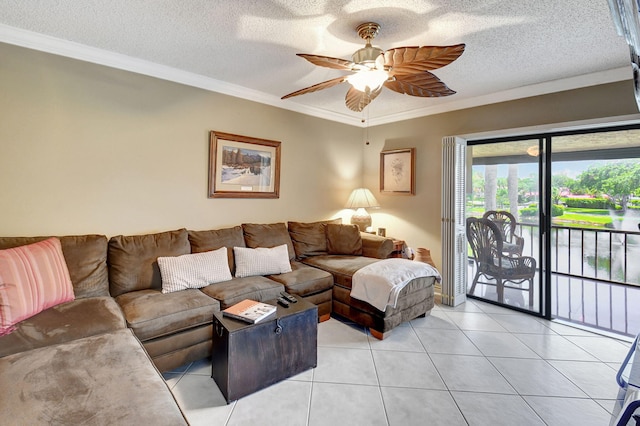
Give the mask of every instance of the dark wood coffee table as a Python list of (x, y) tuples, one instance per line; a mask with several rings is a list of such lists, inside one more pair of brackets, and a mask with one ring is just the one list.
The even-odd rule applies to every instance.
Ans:
[(296, 296), (298, 302), (290, 304), (288, 309), (277, 304), (275, 300), (265, 302), (277, 306), (276, 317), (256, 324), (250, 324), (223, 316), (221, 312), (214, 313), (213, 324), (212, 375), (228, 403), (314, 367), (317, 365), (317, 323), (318, 319), (317, 306)]

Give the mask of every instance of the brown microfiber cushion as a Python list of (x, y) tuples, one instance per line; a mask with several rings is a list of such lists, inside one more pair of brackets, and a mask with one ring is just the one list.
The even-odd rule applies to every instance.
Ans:
[(290, 236), (292, 240), (297, 259), (302, 259), (310, 256), (327, 254), (327, 244), (325, 226), (330, 223), (335, 224), (341, 224), (341, 218), (331, 220), (308, 223), (296, 222), (288, 222), (288, 228)]
[(247, 247), (252, 248), (257, 248), (261, 247), (266, 248), (270, 248), (286, 244), (290, 261), (295, 258), (295, 252), (292, 241), (286, 226), (284, 223), (275, 223), (271, 224), (242, 224), (245, 242)]
[(131, 236), (116, 236), (109, 239), (108, 252), (109, 275), (111, 296), (115, 297), (125, 293), (138, 290), (151, 289), (161, 290), (162, 286), (161, 275), (157, 261), (157, 257), (177, 256), (190, 253), (191, 249), (188, 238), (188, 233), (186, 229), (182, 229), (162, 233)]
[[(58, 237), (61, 243), (63, 253), (70, 275), (76, 299), (100, 296), (109, 296), (109, 287), (107, 265), (107, 237), (103, 235), (78, 235), (76, 236), (64, 236)], [(51, 238), (44, 236), (36, 237), (0, 237), (0, 249), (5, 249), (34, 243)]]
[(139, 425), (188, 425), (164, 379), (150, 361), (149, 356), (131, 330), (124, 329), (11, 355), (0, 359), (0, 382), (6, 390), (10, 384), (12, 391), (3, 391), (0, 400), (0, 411), (4, 424), (45, 425), (91, 424), (96, 425), (118, 424)]
[(326, 224), (327, 250), (329, 254), (356, 255), (362, 255), (362, 240), (359, 229), (356, 225), (350, 225)]
[(235, 275), (235, 261), (233, 247), (246, 247), (241, 225), (236, 227), (215, 230), (195, 231), (188, 230), (188, 236), (192, 253), (198, 253), (216, 250), (222, 247), (227, 247), (227, 254), (231, 273)]

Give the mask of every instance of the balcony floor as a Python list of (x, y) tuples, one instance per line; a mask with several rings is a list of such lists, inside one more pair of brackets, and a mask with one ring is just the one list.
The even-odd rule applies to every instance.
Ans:
[[(634, 337), (640, 333), (640, 287), (631, 285), (615, 284), (587, 278), (580, 278), (570, 277), (560, 274), (552, 274), (551, 282), (552, 294), (552, 318), (566, 321), (576, 325), (595, 329), (616, 334)], [(505, 289), (505, 305), (528, 309), (528, 292), (515, 289)], [(474, 296), (491, 301), (497, 301), (496, 286), (477, 284)], [(467, 291), (469, 291), (476, 270), (471, 261), (468, 272), (468, 282)], [(534, 311), (539, 305), (540, 291), (534, 291)]]

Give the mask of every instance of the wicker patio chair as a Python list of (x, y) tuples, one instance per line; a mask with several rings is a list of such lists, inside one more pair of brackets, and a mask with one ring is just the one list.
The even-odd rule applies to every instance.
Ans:
[(510, 213), (506, 211), (495, 211), (491, 210), (484, 213), (483, 218), (488, 219), (495, 223), (500, 230), (503, 242), (503, 253), (513, 256), (521, 256), (523, 251), (524, 243), (524, 238), (516, 234), (516, 230), (517, 222), (514, 216)]
[[(510, 288), (529, 292), (529, 308), (533, 307), (534, 278), (536, 271), (536, 261), (533, 257), (512, 255), (508, 256), (504, 254), (502, 235), (499, 226), (489, 219), (469, 217), (466, 222), (466, 230), (468, 241), (471, 247), (476, 268), (476, 272), (469, 293), (473, 294), (478, 283), (496, 286), (498, 302), (505, 303), (504, 294), (504, 288)], [(521, 286), (528, 281), (528, 287)], [(485, 281), (480, 281), (481, 277)]]

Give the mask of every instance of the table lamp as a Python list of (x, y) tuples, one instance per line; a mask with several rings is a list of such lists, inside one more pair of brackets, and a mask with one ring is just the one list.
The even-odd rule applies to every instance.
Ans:
[(357, 225), (360, 231), (363, 232), (369, 227), (370, 227), (372, 222), (371, 217), (365, 209), (368, 208), (376, 208), (380, 205), (371, 192), (371, 191), (365, 188), (357, 188), (351, 194), (345, 208), (357, 210), (351, 218), (351, 224)]

